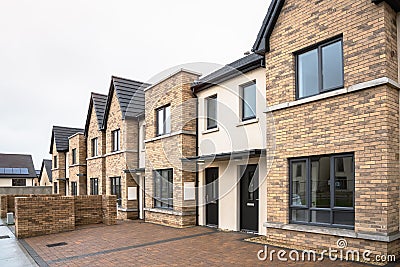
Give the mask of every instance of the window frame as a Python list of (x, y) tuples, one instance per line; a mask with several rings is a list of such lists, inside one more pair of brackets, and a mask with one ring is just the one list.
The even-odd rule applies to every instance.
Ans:
[[(171, 116), (172, 118), (171, 111), (171, 104), (166, 104), (168, 105), (165, 105), (156, 109), (155, 112), (156, 120), (156, 128), (155, 126), (156, 132), (156, 137), (157, 137), (169, 134), (171, 133), (171, 127), (172, 129), (171, 120)], [(162, 132), (160, 132), (159, 125), (159, 115), (158, 117), (159, 111), (162, 111), (163, 113), (163, 127)], [(169, 119), (170, 123), (169, 122), (170, 128), (168, 132), (166, 128), (166, 124), (167, 125), (165, 122), (167, 121), (166, 113), (166, 109), (169, 107), (170, 109), (170, 115)]]
[(58, 194), (58, 182), (54, 182), (54, 194)]
[(98, 137), (94, 137), (96, 138), (92, 138), (91, 141), (91, 156), (94, 157), (98, 156)]
[(90, 195), (98, 195), (99, 193), (98, 178), (90, 178)]
[[(296, 100), (298, 100), (314, 96), (331, 91), (337, 90), (343, 88), (344, 88), (344, 53), (343, 38), (343, 34), (336, 36), (308, 47), (300, 50), (293, 53), (295, 58), (295, 94)], [(342, 49), (341, 53), (342, 67), (342, 78), (341, 85), (327, 89), (323, 89), (323, 70), (322, 63), (323, 65), (322, 58), (322, 48), (333, 44), (340, 41)], [(318, 59), (318, 93), (316, 94), (300, 97), (299, 94), (299, 56), (303, 54), (311, 51), (317, 49)]]
[[(111, 181), (110, 185), (111, 187), (111, 195), (116, 195), (117, 197), (117, 203), (118, 207), (121, 207), (122, 205), (122, 191), (121, 178), (120, 176), (118, 177), (110, 177)], [(116, 182), (118, 179), (119, 183), (117, 184)]]
[[(257, 117), (257, 85), (256, 80), (254, 80), (243, 84), (239, 86), (240, 94), (240, 118), (242, 122), (258, 118)], [(245, 88), (252, 86), (253, 85), (254, 85), (256, 89), (256, 100), (255, 104), (256, 104), (254, 111), (254, 116), (246, 117), (245, 116), (245, 106), (246, 102), (244, 98), (244, 94)]]
[[(120, 151), (121, 147), (120, 142), (120, 129), (116, 129), (111, 132), (112, 142), (111, 141), (112, 145), (112, 152), (116, 152)], [(116, 139), (118, 140), (115, 140)]]
[[(206, 105), (205, 104), (206, 110), (205, 108), (206, 114), (206, 129), (209, 130), (218, 128), (218, 100), (217, 102), (218, 97), (217, 94), (212, 94), (214, 95), (209, 96), (205, 99)], [(209, 123), (209, 101), (211, 101), (211, 100), (215, 101), (215, 125), (210, 126)]]
[(71, 195), (73, 196), (77, 196), (77, 182), (71, 182)]
[(57, 169), (58, 167), (58, 157), (56, 154), (53, 158), (54, 162), (53, 165), (54, 169)]
[(77, 164), (77, 157), (75, 156), (77, 156), (76, 152), (76, 148), (75, 148), (73, 149), (72, 150), (72, 165)]
[[(26, 179), (22, 178), (12, 178), (12, 186), (15, 187), (26, 186), (24, 187), (28, 186), (26, 184)], [(17, 182), (21, 182), (23, 181), (22, 185), (18, 184), (17, 183)], [(15, 185), (14, 183), (15, 181)]]
[[(292, 224), (296, 224), (320, 226), (334, 228), (354, 229), (354, 225), (336, 224), (334, 222), (334, 212), (342, 211), (345, 212), (351, 212), (355, 213), (355, 157), (354, 153), (345, 153), (341, 154), (335, 154), (321, 155), (297, 158), (288, 159), (289, 167), (289, 222)], [(330, 198), (330, 208), (319, 208), (311, 206), (312, 191), (311, 168), (311, 162), (324, 157), (329, 157), (330, 165), (330, 190), (329, 194)], [(348, 157), (352, 157), (353, 187), (353, 207), (341, 207), (335, 206), (335, 159), (340, 158), (345, 158)], [(292, 169), (292, 163), (301, 162), (306, 161), (306, 193), (307, 205), (292, 205), (292, 199), (293, 191), (292, 186), (293, 182)], [(330, 211), (330, 223), (311, 222), (311, 215), (312, 211)], [(308, 213), (308, 222), (296, 221), (292, 219), (292, 210), (303, 210)]]
[[(154, 208), (169, 210), (173, 210), (173, 169), (171, 168), (169, 169), (164, 169), (154, 170), (153, 173), (153, 193), (154, 203), (153, 201)], [(162, 195), (163, 189), (163, 184), (160, 180), (160, 186), (159, 190), (156, 186), (156, 182), (157, 176), (158, 175), (165, 179), (160, 172), (167, 172), (168, 178), (167, 198)], [(160, 197), (156, 197), (156, 193), (158, 190), (159, 192)]]

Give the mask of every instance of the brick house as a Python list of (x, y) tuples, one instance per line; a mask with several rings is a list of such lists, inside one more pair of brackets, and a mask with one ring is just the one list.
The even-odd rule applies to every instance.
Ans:
[(195, 169), (190, 169), (190, 166), (184, 166), (183, 158), (195, 157), (196, 153), (196, 104), (195, 97), (191, 90), (191, 84), (201, 75), (190, 71), (182, 69), (153, 85), (145, 89), (145, 120), (146, 130), (145, 191), (145, 221), (180, 227), (196, 225), (196, 217), (195, 196), (194, 192), (196, 177)]
[(69, 142), (68, 161), (68, 170), (69, 174), (68, 187), (70, 189), (68, 193), (70, 195), (87, 195), (87, 189), (86, 168), (87, 170), (86, 161), (86, 139), (83, 132), (79, 132), (67, 138)]
[(31, 155), (17, 154), (8, 154), (0, 153), (0, 187), (5, 187), (28, 186), (34, 186), (34, 180), (36, 177), (36, 173)]
[(144, 89), (150, 85), (127, 79), (112, 76), (110, 87), (107, 99), (101, 130), (105, 132), (105, 150), (103, 156), (105, 160), (106, 195), (116, 195), (118, 200), (118, 218), (123, 219), (131, 219), (138, 218), (139, 214), (139, 202), (143, 202), (138, 199), (139, 191), (139, 179), (141, 175), (137, 174), (139, 167), (139, 130), (143, 120), (144, 106)]
[(198, 154), (194, 159), (198, 164), (198, 208), (199, 224), (216, 226), (221, 229), (237, 231), (244, 230), (265, 234), (265, 228), (263, 224), (266, 220), (266, 202), (258, 200), (266, 199), (266, 186), (265, 133), (266, 117), (264, 113), (266, 104), (265, 89), (265, 79), (264, 57), (256, 54), (250, 54), (196, 81), (192, 88), (198, 99), (198, 108), (197, 141), (199, 145)]
[(51, 186), (52, 184), (52, 161), (50, 160), (44, 159), (42, 162), (40, 170), (39, 179), (39, 185), (42, 186)]
[(70, 155), (69, 150), (69, 137), (78, 133), (83, 133), (84, 129), (55, 126), (53, 126), (52, 131), (51, 141), (50, 148), (50, 152), (49, 152), (52, 156), (52, 177), (53, 181), (52, 185), (54, 194), (69, 195), (69, 158)]
[(253, 48), (255, 52), (265, 56), (266, 66), (266, 89), (267, 111), (274, 116), (276, 147), (267, 179), (267, 205), (266, 236), (271, 243), (285, 247), (321, 250), (336, 246), (338, 238), (346, 238), (349, 249), (370, 249), (375, 254), (400, 254), (399, 213), (399, 79), (398, 34), (400, 1), (342, 0), (335, 1), (305, 0), (273, 0)]

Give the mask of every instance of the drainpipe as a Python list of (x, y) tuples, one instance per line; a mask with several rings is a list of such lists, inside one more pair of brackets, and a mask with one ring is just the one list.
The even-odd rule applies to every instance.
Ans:
[[(195, 185), (196, 191), (195, 189), (196, 207), (196, 221), (195, 223), (197, 227), (199, 224), (199, 190), (198, 186), (199, 184), (199, 180), (198, 165), (196, 160), (196, 168)], [(199, 149), (198, 138), (199, 134), (198, 129), (198, 105), (199, 107), (198, 99), (197, 95), (195, 93), (193, 88), (192, 87), (192, 92), (196, 101), (196, 113), (195, 111), (196, 119), (196, 158), (198, 155)]]

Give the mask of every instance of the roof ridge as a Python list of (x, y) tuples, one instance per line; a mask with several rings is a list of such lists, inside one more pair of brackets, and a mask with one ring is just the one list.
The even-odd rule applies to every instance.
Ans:
[(119, 79), (133, 82), (141, 84), (151, 85), (151, 84), (143, 82), (140, 81), (127, 78), (125, 78), (118, 76), (112, 75), (112, 79), (114, 80), (115, 79)]

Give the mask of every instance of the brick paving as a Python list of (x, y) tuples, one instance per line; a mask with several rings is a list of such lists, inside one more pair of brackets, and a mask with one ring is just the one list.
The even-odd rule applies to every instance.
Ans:
[[(259, 244), (250, 243), (242, 240), (253, 236), (243, 233), (218, 231), (210, 228), (198, 227), (179, 229), (136, 221), (126, 221), (113, 226), (97, 225), (84, 226), (75, 231), (30, 238), (23, 241), (33, 250), (33, 254), (37, 253), (39, 259), (43, 260), (40, 265), (57, 266), (322, 266), (368, 266), (360, 263), (334, 262), (327, 260), (316, 263), (305, 263), (269, 261), (262, 262), (257, 259), (257, 252), (264, 247)], [(66, 242), (68, 244), (63, 246), (49, 247), (45, 245)]]

